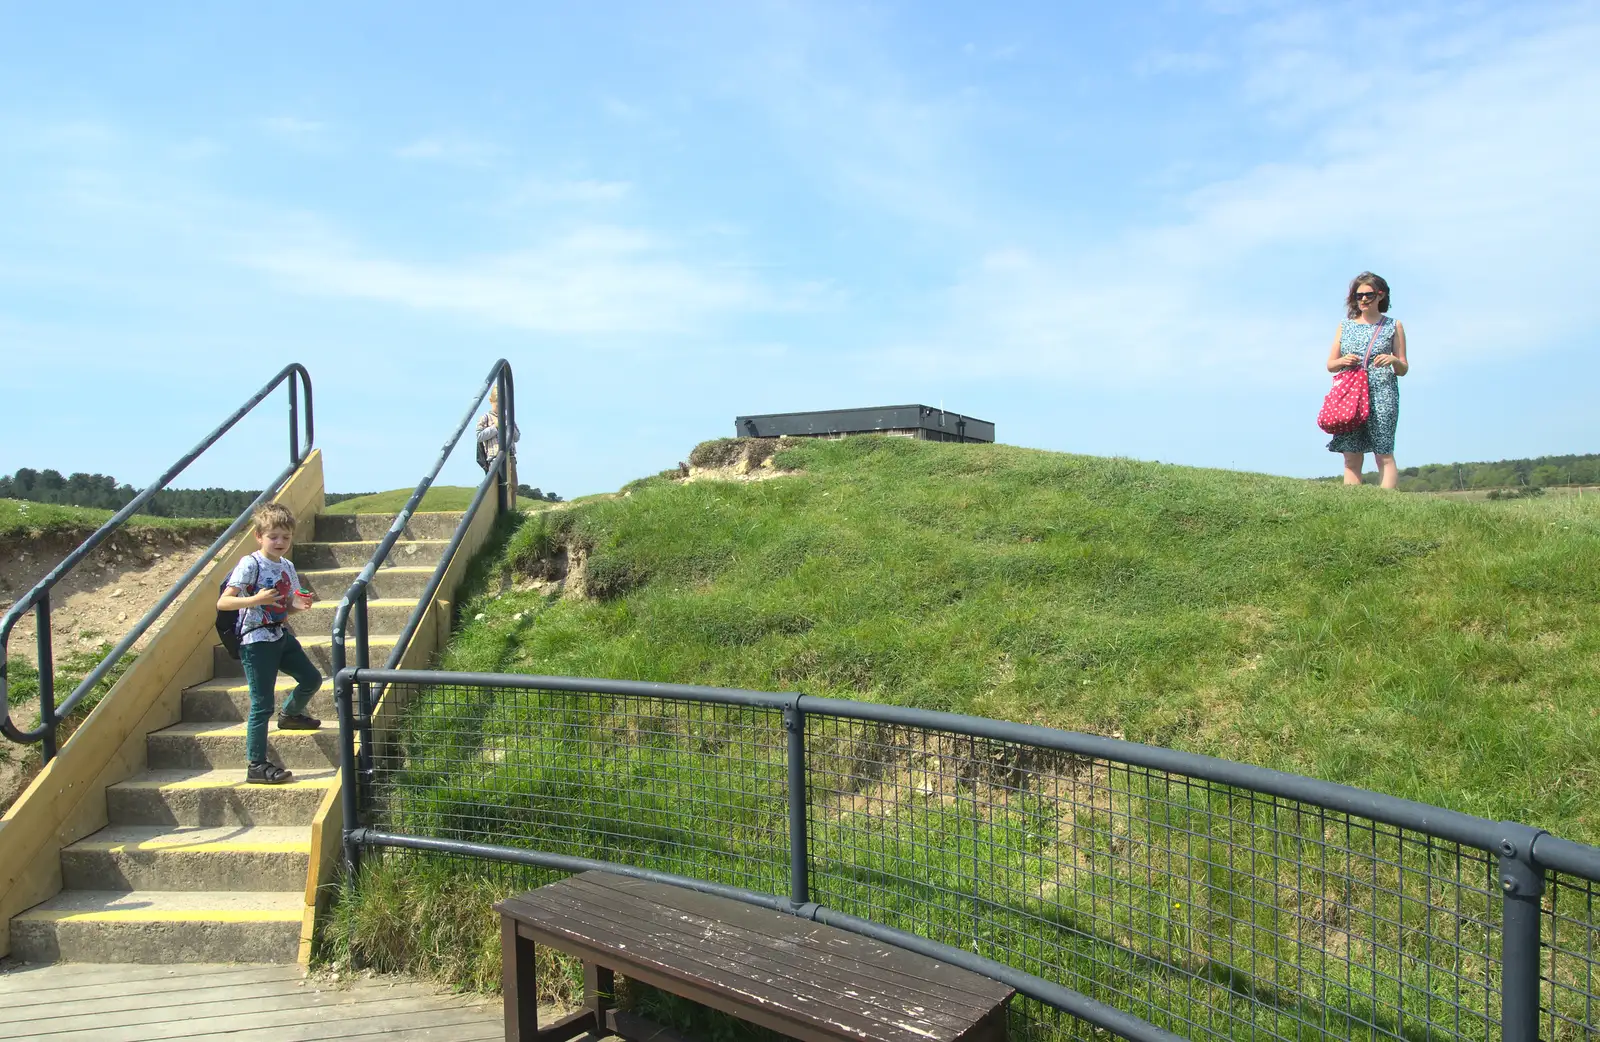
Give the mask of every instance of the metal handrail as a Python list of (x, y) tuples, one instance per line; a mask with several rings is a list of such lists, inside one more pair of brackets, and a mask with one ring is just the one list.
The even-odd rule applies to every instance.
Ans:
[[(1173, 1042), (1180, 1037), (1133, 1015), (1038, 976), (967, 951), (815, 903), (808, 882), (805, 721), (807, 717), (853, 719), (1025, 745), (1217, 783), (1364, 818), (1483, 851), (1498, 859), (1497, 877), (1504, 901), (1501, 929), (1502, 1027), (1505, 1042), (1537, 1042), (1540, 1005), (1540, 899), (1548, 871), (1600, 883), (1600, 848), (1562, 839), (1521, 823), (1495, 821), (1355, 787), (1195, 753), (1052, 728), (915, 708), (804, 695), (640, 681), (530, 675), (368, 668), (335, 673), (335, 700), (341, 724), (341, 769), (349, 773), (356, 765), (350, 691), (364, 684), (448, 685), (602, 694), (759, 708), (781, 712), (789, 739), (790, 893), (787, 897), (622, 863), (496, 844), (402, 834), (363, 826), (356, 803), (345, 804), (346, 861), (356, 865), (362, 847), (387, 847), (427, 851), (575, 872), (595, 869), (687, 887), (786, 912), (898, 945), (1010, 984), (1020, 992), (1124, 1038), (1146, 1042)], [(347, 801), (358, 794), (347, 784)]]
[[(312, 385), (308, 370), (299, 363), (288, 364), (207, 436), (86, 539), (9, 609), (0, 625), (0, 732), (16, 743), (41, 742), (44, 762), (51, 760), (58, 750), (55, 735), (59, 724), (105, 676), (227, 543), (247, 525), (254, 510), (274, 495), (310, 454), (315, 439)], [(288, 385), (290, 463), (254, 502), (235, 520), (58, 706), (54, 700), (54, 669), (49, 596), (52, 588), (129, 518), (287, 379)], [(36, 613), (39, 681), (40, 725), (24, 731), (11, 719), (7, 680), (9, 638), (16, 623), (31, 610)], [(301, 442), (298, 391), (303, 386), (305, 398), (304, 446)]]
[[(368, 588), (469, 425), (491, 388), (498, 388), (498, 414), (501, 448), (457, 526), (441, 558), (386, 661), (386, 668), (396, 668), (402, 659), (492, 483), (497, 491), (498, 510), (504, 512), (512, 501), (514, 490), (507, 487), (510, 479), (509, 463), (516, 438), (513, 374), (509, 362), (503, 358), (494, 363), (460, 423), (442, 448), (431, 469), (425, 474), (364, 567), (345, 592), (333, 615), (330, 656), (333, 674), (344, 671), (347, 661), (347, 635), (353, 611), (357, 668), (369, 667)], [(371, 776), (370, 720), (373, 706), (370, 685), (362, 685), (358, 692), (361, 706), (357, 725), (363, 735), (361, 777)], [(346, 800), (355, 799), (346, 785)]]

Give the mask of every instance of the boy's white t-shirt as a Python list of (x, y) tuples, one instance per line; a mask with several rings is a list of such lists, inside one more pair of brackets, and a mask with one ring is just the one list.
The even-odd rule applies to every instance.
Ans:
[(261, 553), (253, 553), (241, 559), (230, 576), (227, 585), (237, 589), (246, 597), (268, 588), (276, 589), (281, 599), (275, 604), (240, 609), (241, 645), (281, 639), (285, 632), (284, 627), (288, 612), (286, 606), (299, 588), (298, 576), (291, 561), (286, 558), (274, 562)]

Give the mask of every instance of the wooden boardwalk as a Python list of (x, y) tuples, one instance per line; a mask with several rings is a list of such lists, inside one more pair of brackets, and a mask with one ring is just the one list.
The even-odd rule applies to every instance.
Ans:
[(399, 1042), (486, 1042), (505, 1038), (501, 1003), (443, 993), (439, 989), (410, 981), (377, 977), (335, 983), (319, 978), (306, 978), (296, 966), (87, 964), (64, 964), (0, 966), (0, 1039), (48, 1042), (166, 1042), (312, 1042), (337, 1039), (384, 1039)]

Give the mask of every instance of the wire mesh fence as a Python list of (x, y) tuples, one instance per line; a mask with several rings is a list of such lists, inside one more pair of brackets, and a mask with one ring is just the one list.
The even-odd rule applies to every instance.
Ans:
[[(804, 851), (804, 897), (826, 907), (984, 956), (1194, 1039), (1487, 1039), (1501, 1037), (1503, 899), (1498, 854), (1424, 832), (1179, 771), (977, 733), (930, 713), (927, 723), (878, 718), (861, 706), (844, 716), (796, 696), (747, 696), (744, 704), (696, 697), (530, 687), (518, 682), (393, 683), (383, 697), (402, 710), (378, 714), (367, 823), (392, 833), (584, 857), (781, 895), (794, 891), (791, 850)], [(1596, 1035), (1595, 971), (1600, 941), (1594, 882), (1552, 873), (1541, 906), (1539, 1035), (1556, 1041)], [(1090, 1038), (1104, 1033), (1024, 994), (1014, 1001), (1012, 1031), (1017, 1037)], [(785, 705), (803, 726), (802, 758), (792, 761)], [(791, 834), (791, 794), (803, 801), (803, 833)]]

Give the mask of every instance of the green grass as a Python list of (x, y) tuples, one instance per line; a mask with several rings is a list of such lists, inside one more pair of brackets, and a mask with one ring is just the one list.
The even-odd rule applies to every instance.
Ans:
[(589, 544), (588, 580), (606, 599), (550, 601), (530, 590), (472, 604), (444, 663), (449, 667), (711, 684), (875, 700), (1108, 734), (1261, 764), (1446, 806), (1485, 817), (1522, 819), (1579, 840), (1600, 840), (1600, 602), (1600, 502), (1570, 498), (1467, 504), (1270, 477), (1030, 451), (865, 438), (799, 445), (780, 459), (803, 474), (758, 483), (641, 481), (629, 494), (530, 517), (506, 551), (524, 570), (560, 539)]
[[(7, 664), (7, 704), (13, 719), (22, 729), (31, 730), (39, 725), (39, 673), (32, 663), (20, 658), (11, 658)], [(55, 662), (53, 697), (58, 705), (71, 694), (88, 674), (112, 651), (111, 641), (100, 640), (94, 647), (85, 647), (75, 644), (73, 649)], [(63, 744), (137, 659), (137, 653), (129, 651), (60, 723), (57, 732), (57, 746)], [(37, 743), (19, 746), (0, 738), (0, 763), (17, 765), (21, 773), (14, 789), (18, 794), (41, 765), (41, 746)], [(95, 639), (101, 635), (87, 631), (77, 636)]]
[[(45, 536), (87, 536), (112, 516), (113, 511), (38, 503), (0, 498), (0, 539), (11, 537), (34, 538)], [(227, 525), (232, 519), (159, 518), (136, 514), (125, 523), (128, 528), (153, 529), (184, 534), (214, 534)]]
[[(331, 514), (397, 514), (415, 491), (414, 487), (359, 496), (329, 505), (324, 512)], [(452, 486), (431, 486), (424, 495), (419, 507), (420, 511), (456, 512), (466, 510), (476, 492), (476, 487)]]
[[(867, 438), (799, 444), (776, 460), (799, 475), (756, 483), (636, 481), (627, 494), (528, 517), (497, 553), (510, 569), (538, 573), (563, 544), (586, 548), (589, 601), (481, 586), (443, 663), (450, 669), (586, 675), (736, 686), (892, 702), (1109, 734), (1304, 773), (1494, 818), (1518, 819), (1578, 840), (1600, 840), (1596, 779), (1600, 675), (1600, 504), (1573, 498), (1473, 504), (1268, 477), (1019, 450)], [(1274, 948), (1281, 960), (1240, 985), (1238, 952), (1283, 929), (1282, 888), (1328, 896), (1342, 869), (1294, 868), (1293, 880), (1229, 862), (1268, 826), (1285, 856), (1321, 849), (1323, 824), (1272, 818), (1252, 824), (1201, 791), (1175, 810), (1130, 774), (1059, 834), (1053, 808), (1025, 795), (1006, 798), (899, 798), (873, 816), (833, 807), (812, 842), (820, 901), (906, 924), (957, 943), (999, 943), (1016, 959), (1054, 959), (1058, 979), (1111, 1000), (1161, 974), (1163, 994), (1259, 1017), (1288, 1033), (1293, 1015), (1318, 1021), (1321, 1006), (1283, 1010), (1295, 989), (1361, 1018), (1380, 1015), (1295, 975), (1300, 933)], [(489, 695), (468, 707), (425, 698), (407, 715), (393, 817), (421, 834), (493, 837), (783, 891), (780, 745), (738, 762), (740, 781), (728, 781), (729, 737), (695, 711), (662, 707), (646, 730), (629, 731), (621, 705), (592, 704), (616, 741), (584, 744), (598, 718), (569, 719), (570, 702)], [(539, 881), (475, 866), (384, 859), (342, 904), (346, 958), (390, 957), (468, 987), (494, 980), (477, 958), (493, 941), (485, 896)], [(1411, 895), (1403, 907), (1358, 909), (1376, 934), (1352, 981), (1385, 996), (1402, 950), (1414, 981), (1418, 958), (1450, 947), (1439, 923), (1411, 921), (1427, 903)], [(424, 897), (438, 907), (456, 901), (473, 941), (445, 951), (401, 924)], [(1088, 851), (1085, 883), (1024, 897), (1040, 865)], [(971, 893), (990, 910), (986, 931), (940, 905), (939, 887)], [(1386, 840), (1372, 839), (1372, 886), (1405, 891)], [(1177, 835), (1230, 853), (1170, 864)], [(980, 857), (994, 867), (979, 891), (967, 866)], [(1471, 921), (1453, 944), (1488, 943)]]

